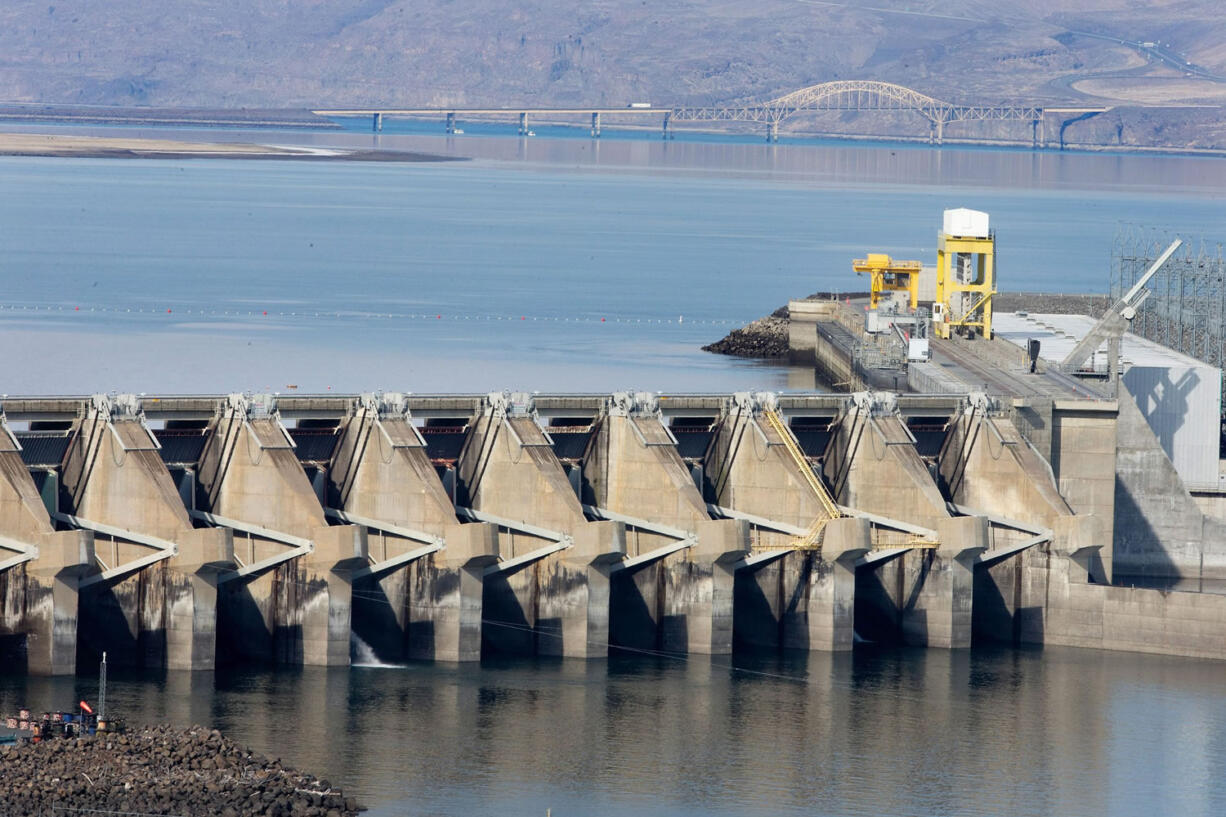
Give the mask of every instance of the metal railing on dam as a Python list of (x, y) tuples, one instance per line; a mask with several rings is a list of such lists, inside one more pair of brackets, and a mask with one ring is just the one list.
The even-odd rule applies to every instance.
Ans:
[[(345, 665), (358, 638), (382, 659), (474, 660), (497, 651), (599, 659), (620, 648), (723, 654), (739, 643), (805, 649), (850, 650), (854, 636), (946, 648), (966, 648), (974, 637), (1156, 650), (1143, 633), (1112, 624), (1131, 607), (1118, 593), (1152, 593), (1168, 623), (1203, 616), (1204, 598), (1111, 588), (1110, 498), (1098, 488), (1113, 477), (1114, 403), (1056, 400), (1038, 410), (1058, 432), (1036, 446), (1032, 405), (964, 395), (863, 394), (605, 394), (123, 395), (6, 397), (0, 405), (0, 647), (19, 656), (30, 673), (68, 673), (103, 649), (120, 662), (194, 670), (240, 661)], [(1179, 642), (1182, 653), (1226, 657), (1216, 623)]]

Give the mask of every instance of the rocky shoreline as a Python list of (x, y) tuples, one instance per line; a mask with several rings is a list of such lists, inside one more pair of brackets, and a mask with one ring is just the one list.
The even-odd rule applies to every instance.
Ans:
[(362, 809), (358, 802), (322, 780), (245, 749), (216, 731), (197, 726), (183, 730), (165, 725), (74, 739), (54, 739), (35, 744), (0, 747), (0, 814), (10, 816), (50, 814), (52, 807), (173, 815), (180, 817), (353, 817)]
[[(703, 351), (738, 357), (760, 359), (779, 359), (788, 357), (789, 318), (787, 306), (783, 306), (766, 316), (732, 331), (722, 339), (702, 347)], [(1073, 294), (1013, 292), (996, 294), (993, 307), (999, 312), (1028, 312), (1054, 314), (1085, 314), (1098, 319), (1109, 306), (1109, 296), (1102, 294)], [(849, 297), (855, 299), (867, 299), (867, 293), (816, 293), (801, 300), (826, 300)]]

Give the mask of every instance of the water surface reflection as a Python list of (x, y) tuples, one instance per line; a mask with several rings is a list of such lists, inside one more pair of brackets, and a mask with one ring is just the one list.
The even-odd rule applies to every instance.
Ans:
[[(310, 769), (359, 793), (378, 815), (571, 814), (728, 815), (815, 814), (1221, 814), (1226, 808), (1226, 663), (1068, 649), (941, 651), (863, 648), (850, 655), (745, 655), (711, 658), (618, 657), (605, 661), (488, 661), (473, 667), (414, 664), (402, 668), (296, 669), (121, 677), (112, 683), (109, 700), (136, 719), (213, 724), (263, 751)], [(6, 678), (0, 684), (0, 705), (47, 707), (95, 694), (92, 680)]]

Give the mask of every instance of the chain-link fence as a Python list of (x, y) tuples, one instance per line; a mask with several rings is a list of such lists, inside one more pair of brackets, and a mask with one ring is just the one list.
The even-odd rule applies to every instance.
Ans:
[[(1183, 244), (1147, 284), (1152, 294), (1144, 303), (1132, 323), (1131, 332), (1219, 368), (1226, 362), (1226, 264), (1221, 243), (1185, 239)], [(1113, 300), (1122, 297), (1141, 277), (1172, 241), (1172, 235), (1135, 226), (1125, 226), (1117, 233), (1113, 253), (1110, 289)]]

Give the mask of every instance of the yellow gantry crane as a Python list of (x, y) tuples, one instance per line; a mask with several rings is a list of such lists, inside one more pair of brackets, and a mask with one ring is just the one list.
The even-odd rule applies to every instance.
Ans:
[(888, 254), (870, 253), (865, 259), (853, 259), (853, 270), (858, 273), (868, 273), (870, 277), (870, 309), (877, 309), (880, 296), (882, 292), (900, 291), (909, 293), (909, 309), (916, 310), (918, 303), (918, 287), (922, 265), (920, 261), (906, 260), (894, 260)]
[(992, 339), (992, 297), (996, 294), (995, 239), (989, 227), (989, 214), (964, 208), (944, 211), (943, 229), (938, 235), (938, 256), (935, 299), (933, 309), (933, 327), (938, 337), (947, 339), (955, 332), (976, 332), (986, 339)]

